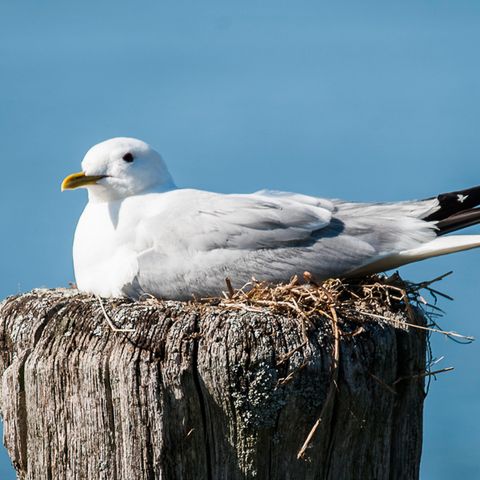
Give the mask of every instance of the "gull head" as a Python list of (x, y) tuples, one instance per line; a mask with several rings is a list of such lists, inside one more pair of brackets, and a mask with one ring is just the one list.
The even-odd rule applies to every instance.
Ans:
[(119, 200), (131, 196), (149, 192), (156, 192), (169, 190), (176, 187), (162, 158), (157, 152), (146, 143), (138, 139), (121, 137), (110, 139), (93, 146), (86, 154), (82, 162), (82, 171), (68, 176), (62, 181), (61, 191), (83, 187), (88, 189), (89, 200), (104, 202)]

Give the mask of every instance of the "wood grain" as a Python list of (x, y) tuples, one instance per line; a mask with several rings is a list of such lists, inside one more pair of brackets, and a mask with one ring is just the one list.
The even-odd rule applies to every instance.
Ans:
[[(113, 333), (105, 321), (98, 300), (72, 290), (38, 290), (8, 299), (0, 305), (0, 374), (2, 378), (1, 411), (4, 419), (5, 443), (20, 479), (49, 479), (198, 479), (418, 479), (422, 437), (423, 378), (417, 375), (425, 370), (425, 335), (421, 330), (394, 327), (375, 321), (358, 325), (343, 326), (339, 352), (338, 377), (330, 403), (324, 405), (332, 382), (332, 321), (327, 318), (312, 318), (305, 335), (301, 320), (264, 312), (230, 311), (178, 302), (112, 300), (104, 302), (106, 311), (117, 326), (134, 326), (135, 333)], [(296, 456), (323, 410), (323, 415), (302, 460)], [(423, 324), (423, 318), (418, 313), (414, 321)]]

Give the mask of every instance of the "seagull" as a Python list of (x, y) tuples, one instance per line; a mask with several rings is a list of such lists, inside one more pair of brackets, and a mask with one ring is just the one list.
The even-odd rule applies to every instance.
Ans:
[(82, 172), (67, 176), (61, 184), (62, 191), (82, 187), (88, 189), (88, 202), (77, 224), (73, 247), (73, 259), (76, 282), (79, 290), (102, 297), (126, 297), (137, 299), (145, 295), (166, 299), (184, 300), (221, 295), (227, 277), (238, 289), (253, 279), (271, 282), (285, 282), (308, 271), (315, 280), (339, 277), (346, 278), (381, 272), (432, 257), (480, 247), (480, 235), (444, 235), (480, 222), (480, 186), (420, 200), (391, 203), (358, 203), (285, 192), (264, 190), (250, 194), (222, 194), (193, 189), (177, 188), (161, 156), (145, 142), (132, 138), (113, 138), (93, 146), (82, 160)]

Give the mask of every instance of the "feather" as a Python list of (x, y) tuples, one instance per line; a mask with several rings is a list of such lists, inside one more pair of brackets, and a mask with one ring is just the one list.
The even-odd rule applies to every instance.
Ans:
[(407, 264), (434, 257), (467, 250), (480, 247), (480, 235), (452, 235), (445, 237), (440, 237), (418, 247), (392, 254), (384, 257), (361, 268), (352, 271), (346, 276), (359, 276), (400, 267)]

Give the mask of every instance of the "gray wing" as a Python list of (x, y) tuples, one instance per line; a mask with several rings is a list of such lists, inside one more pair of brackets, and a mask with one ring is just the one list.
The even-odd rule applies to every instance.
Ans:
[[(359, 204), (321, 199), (302, 195), (264, 191), (249, 195), (222, 195), (188, 190), (172, 195), (172, 203), (167, 212), (144, 221), (141, 229), (149, 239), (148, 246), (138, 253), (139, 266), (138, 283), (146, 291), (157, 291), (163, 297), (186, 298), (193, 292), (201, 296), (217, 293), (223, 288), (225, 275), (230, 277), (238, 287), (253, 277), (273, 281), (283, 281), (308, 269), (318, 278), (342, 276), (382, 257), (408, 248), (412, 248), (435, 237), (433, 225), (420, 219), (435, 207), (434, 202), (410, 202), (391, 204)], [(158, 277), (162, 277), (163, 287), (158, 287)]]
[(161, 199), (165, 204), (162, 211), (143, 220), (138, 230), (143, 239), (147, 239), (146, 248), (152, 248), (170, 254), (181, 251), (208, 252), (221, 249), (254, 251), (260, 249), (271, 249), (314, 241), (312, 234), (324, 228), (330, 224), (334, 207), (331, 202), (303, 196), (289, 196), (275, 197), (264, 194), (238, 195), (224, 195), (193, 190), (178, 190), (165, 199)]
[(315, 235), (330, 224), (334, 207), (330, 201), (306, 196), (290, 194), (278, 195), (268, 195), (265, 191), (250, 195), (228, 195), (211, 197), (202, 203), (197, 210), (195, 219), (196, 233), (190, 240), (199, 248), (207, 250), (214, 248), (223, 248), (248, 250), (273, 249), (311, 243), (315, 242)]

